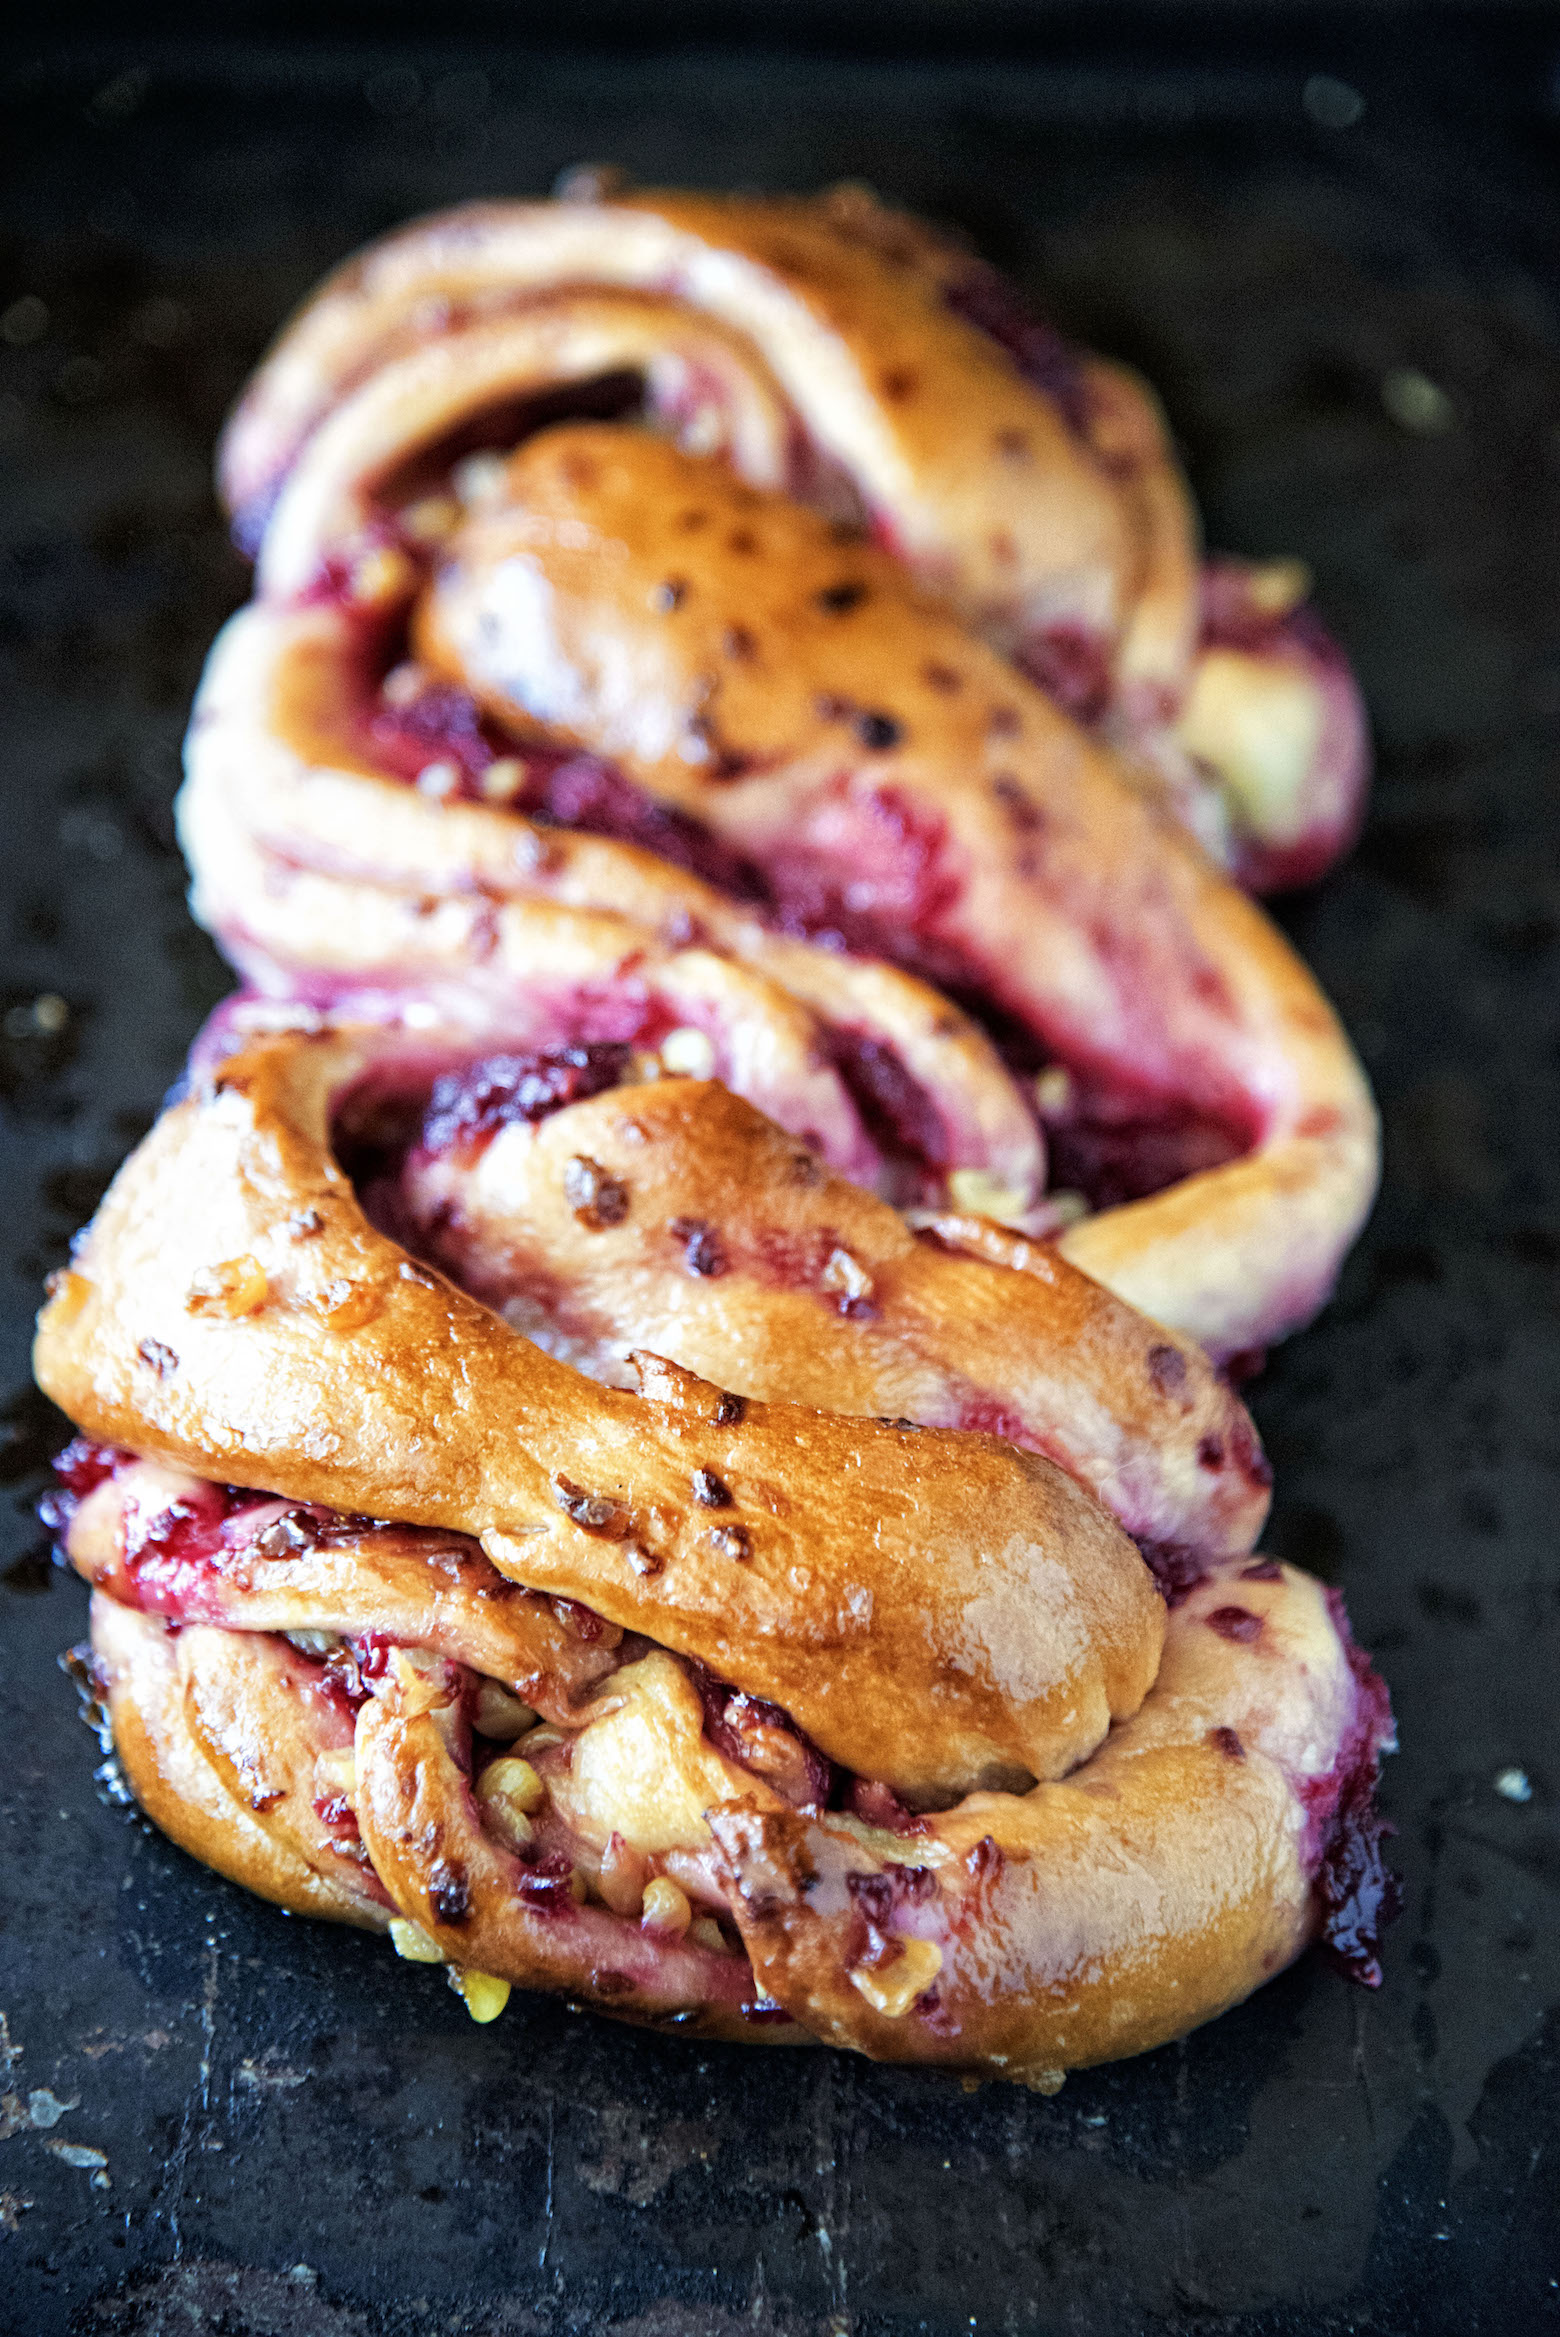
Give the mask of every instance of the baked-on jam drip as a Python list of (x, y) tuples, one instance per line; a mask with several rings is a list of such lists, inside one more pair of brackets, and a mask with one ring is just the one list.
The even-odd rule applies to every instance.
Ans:
[(1316, 1861), (1314, 1887), (1321, 1911), (1320, 1945), (1343, 1976), (1371, 1988), (1380, 1987), (1383, 1976), (1379, 1955), (1381, 1934), (1402, 1910), (1401, 1881), (1384, 1862), (1383, 1840), (1396, 1830), (1382, 1817), (1377, 1804), (1377, 1766), (1380, 1753), (1396, 1741), (1388, 1691), (1365, 1651), (1354, 1642), (1340, 1591), (1327, 1591), (1328, 1607), (1346, 1652), (1356, 1691), (1356, 1710), (1336, 1764), (1324, 1777), (1301, 1783), (1313, 1835), (1306, 1848)]

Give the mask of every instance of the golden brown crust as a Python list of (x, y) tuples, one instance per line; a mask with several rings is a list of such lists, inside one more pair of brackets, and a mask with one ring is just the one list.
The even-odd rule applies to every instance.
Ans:
[[(772, 382), (815, 446), (921, 568), (951, 586), (966, 614), (1006, 622), (1033, 604), (1116, 635), (1147, 557), (1138, 515), (1085, 435), (1023, 377), (1002, 348), (949, 307), (946, 290), (971, 270), (968, 255), (918, 225), (857, 198), (812, 202), (650, 194), (602, 206), (484, 204), (413, 225), (339, 270), (289, 327), (229, 425), (220, 469), (230, 503), (241, 510), (265, 495), (331, 404), (388, 361), (415, 369), (417, 330), (407, 320), (444, 302), (476, 320), (463, 337), (505, 338), (493, 309), (513, 310), (515, 386), (538, 379), (539, 305), (562, 293), (555, 331), (568, 343), (581, 286), (593, 321), (611, 296), (673, 288), (680, 309), (716, 318), (746, 357), (750, 399)], [(275, 589), (295, 589), (320, 539), (314, 525), (288, 530), (272, 572)], [(626, 317), (595, 358), (596, 370), (637, 359)], [(554, 379), (576, 375), (589, 363), (570, 352), (555, 360)], [(314, 442), (302, 458), (326, 473), (332, 451)], [(429, 408), (421, 406), (412, 435), (437, 435)], [(331, 508), (312, 481), (298, 505)], [(1119, 462), (1125, 450), (1116, 430), (1107, 451)]]
[[(718, 1812), (711, 1824), (733, 1867), (735, 1911), (755, 1970), (774, 1999), (805, 2011), (814, 2032), (879, 2058), (941, 2061), (1026, 2079), (1150, 2049), (1225, 2010), (1290, 1962), (1311, 1938), (1318, 1916), (1302, 1851), (1302, 1783), (1330, 1760), (1352, 1714), (1353, 1685), (1319, 1584), (1289, 1568), (1254, 1582), (1247, 1568), (1219, 1568), (1172, 1613), (1159, 1679), (1139, 1713), (1070, 1778), (1020, 1797), (978, 1794), (898, 1844), (797, 1812)], [(880, 1944), (862, 1942), (874, 1896), (844, 1879), (894, 1873), (895, 1858), (923, 1864), (931, 1891), (893, 1893), (876, 1924)], [(871, 1991), (891, 1984), (910, 1940), (935, 1944), (941, 1960), (907, 2003), (875, 2004)], [(1232, 1595), (1258, 1627), (1250, 1639), (1226, 1637), (1208, 1618), (1229, 1615)]]
[[(421, 616), (424, 652), (523, 733), (532, 726), (615, 759), (641, 785), (795, 881), (813, 863), (827, 880), (853, 854), (880, 920), (920, 918), (922, 939), (959, 952), (991, 995), (1064, 1059), (1249, 1126), (1255, 1148), (1243, 1159), (1075, 1229), (1066, 1253), (1144, 1311), (1226, 1351), (1278, 1335), (1313, 1309), (1372, 1197), (1376, 1161), (1375, 1118), (1363, 1076), (1315, 983), (1266, 919), (1202, 859), (1064, 716), (946, 618), (916, 602), (892, 561), (862, 546), (841, 547), (815, 514), (737, 484), (647, 435), (578, 425), (530, 443), (510, 464), (511, 502), (469, 523)], [(676, 512), (686, 505), (707, 515), (679, 558), (676, 606), (661, 605)], [(739, 607), (746, 645), (737, 659), (723, 647)], [(917, 840), (911, 874), (895, 868), (905, 830)]]
[[(1147, 1096), (1227, 1117), (1256, 1133), (1250, 1156), (1072, 1229), (1066, 1253), (1142, 1310), (1227, 1353), (1280, 1335), (1315, 1310), (1370, 1200), (1376, 1161), (1375, 1119), (1362, 1075), (1316, 987), (1276, 933), (1043, 696), (915, 595), (884, 555), (839, 543), (815, 515), (737, 484), (642, 433), (581, 426), (549, 432), (511, 464), (512, 504), (472, 523), (423, 621), (428, 649), (518, 729), (615, 757), (644, 789), (805, 887), (811, 865), (828, 885), (854, 854), (870, 919), (967, 962), (973, 979), (1058, 1055)], [(398, 984), (496, 1025), (555, 982), (602, 985), (626, 962), (714, 1031), (724, 1078), (860, 1178), (872, 1151), (807, 1033), (817, 1016), (883, 1036), (935, 1099), (955, 1163), (981, 1167), (1016, 1216), (1030, 1203), (1037, 1155), (1011, 1086), (970, 1028), (901, 975), (777, 936), (762, 920), (627, 846), (552, 834), (496, 806), (441, 803), (359, 771), (339, 729), (351, 628), (339, 611), (248, 612), (219, 651), (196, 717), (182, 820), (203, 911), (252, 977), (329, 997), (354, 984), (393, 1004)], [(683, 509), (710, 524), (672, 546)], [(704, 947), (666, 951), (691, 918)], [(673, 610), (658, 602), (674, 570), (683, 595)], [(728, 1036), (741, 1026), (756, 1042), (739, 1061)], [(514, 576), (526, 578), (524, 611), (507, 607)], [(691, 960), (705, 970), (690, 1006)], [(865, 752), (855, 722), (876, 723)]]
[[(1113, 1714), (1134, 1709), (1154, 1673), (1162, 1624), (1148, 1577), (1121, 1531), (1049, 1463), (986, 1437), (901, 1429), (756, 1402), (723, 1427), (717, 1391), (669, 1366), (655, 1405), (581, 1380), (372, 1230), (327, 1148), (329, 1105), (393, 1040), (369, 1031), (262, 1040), (224, 1066), (204, 1093), (172, 1109), (115, 1181), (72, 1272), (39, 1319), (38, 1380), (91, 1435), (292, 1498), (473, 1536), (502, 1571), (688, 1654), (788, 1710), (829, 1755), (914, 1793), (957, 1792), (981, 1775), (1054, 1774), (1100, 1738)], [(265, 1278), (265, 1303), (237, 1317), (189, 1303), (233, 1259), (253, 1260)], [(691, 1490), (701, 1468), (729, 1487), (732, 1515), (713, 1526)], [(611, 1529), (576, 1522), (580, 1502), (600, 1498)]]
[(180, 1847), (256, 1894), (297, 1912), (382, 1930), (393, 1911), (372, 1869), (352, 1856), (352, 1839), (322, 1823), (313, 1807), (317, 1756), (351, 1749), (353, 1726), (317, 1699), (306, 1701), (295, 1690), (305, 1668), (283, 1641), (201, 1627), (178, 1631), (97, 1591), (92, 1602), (92, 1652), (117, 1756), (138, 1803)]
[[(751, 484), (786, 490), (871, 530), (975, 627), (1153, 769), (1190, 829), (1246, 882), (1270, 889), (1311, 881), (1352, 838), (1370, 760), (1363, 713), (1345, 665), (1312, 619), (1288, 623), (1305, 586), (1292, 562), (1251, 571), (1253, 592), (1229, 598), (1230, 563), (1199, 571), (1197, 520), (1152, 392), (1124, 367), (1072, 351), (959, 244), (845, 186), (808, 202), (643, 193), (565, 204), (483, 204), (410, 225), (339, 270), (285, 330), (229, 425), (220, 471), (244, 541), (261, 545), (261, 588), (287, 596), (313, 583), (329, 557), (372, 537), (376, 508), (425, 476), (430, 450), (485, 412), (546, 420), (572, 385), (583, 408), (609, 384), (640, 385), (645, 412), (685, 444), (724, 457)], [(1213, 674), (1230, 607), (1238, 604), (1239, 687)]]
[[(1057, 1254), (986, 1220), (936, 1216), (918, 1239), (898, 1212), (836, 1175), (747, 1104), (715, 1084), (668, 1079), (582, 1101), (533, 1127), (514, 1123), (474, 1161), (456, 1151), (412, 1158), (400, 1200), (425, 1254), (555, 1354), (617, 1385), (633, 1385), (632, 1351), (647, 1349), (736, 1392), (946, 1427), (984, 1426), (1048, 1455), (1103, 1501), (1135, 1537), (1215, 1557), (1251, 1549), (1266, 1511), (1268, 1475), (1243, 1406), (1197, 1346), (1134, 1313)], [(697, 1220), (720, 1228), (722, 1272), (691, 1277), (673, 1228)]]
[[(512, 1982), (582, 1997), (621, 2017), (724, 2037), (809, 2035), (866, 2052), (1050, 2084), (1060, 2069), (1151, 2046), (1224, 2008), (1288, 1961), (1314, 1932), (1326, 1816), (1382, 1736), (1320, 1585), (1243, 1554), (1206, 1564), (1167, 1614), (1107, 1516), (1051, 1468), (991, 1439), (857, 1421), (727, 1395), (666, 1359), (640, 1355), (644, 1398), (582, 1381), (372, 1230), (328, 1151), (333, 1107), (354, 1127), (442, 1057), (410, 1058), (404, 1033), (333, 1029), (257, 1039), (166, 1117), (121, 1175), (39, 1323), (38, 1376), (90, 1434), (143, 1451), (79, 1499), (69, 1554), (95, 1584), (94, 1636), (116, 1741), (135, 1792), (177, 1841), (283, 1904), (378, 1923), (393, 1904), (402, 1952), (452, 1965), (467, 1996)], [(883, 1319), (883, 1351), (908, 1338), (906, 1304), (976, 1277), (988, 1305), (1142, 1370), (1156, 1396), (1126, 1402), (1128, 1447), (1185, 1395), (1201, 1423), (1236, 1424), (1186, 1350), (1150, 1336), (1075, 1277), (988, 1228), (1007, 1264), (922, 1251), (889, 1212), (811, 1168), (794, 1188), (837, 1214), (884, 1281), (908, 1277)], [(613, 1110), (685, 1161), (707, 1120), (711, 1167), (774, 1198), (807, 1155), (714, 1085), (622, 1087), (523, 1133), (535, 1154), (570, 1124), (605, 1150)], [(823, 1807), (826, 1779), (797, 1725), (857, 1776), (847, 1809)], [(494, 1574), (474, 1538), (509, 1575), (595, 1610), (588, 1629)], [(170, 1470), (169, 1459), (273, 1496), (248, 1503)], [(888, 1786), (943, 1811), (914, 1821)], [(468, 1188), (507, 1138), (465, 1162)], [(373, 1511), (377, 1525), (288, 1504)], [(446, 1156), (413, 1155), (407, 1190)]]

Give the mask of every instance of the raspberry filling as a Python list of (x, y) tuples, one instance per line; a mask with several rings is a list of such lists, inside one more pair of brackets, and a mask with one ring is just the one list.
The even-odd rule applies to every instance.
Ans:
[[(1351, 1635), (1340, 1593), (1327, 1592), (1329, 1610), (1348, 1657), (1356, 1704), (1334, 1764), (1323, 1774), (1293, 1781), (1306, 1813), (1302, 1855), (1312, 1875), (1322, 1949), (1345, 1976), (1371, 1988), (1380, 1985), (1379, 1935), (1400, 1909), (1399, 1885), (1383, 1860), (1384, 1823), (1375, 1802), (1379, 1756), (1394, 1740), (1386, 1686)], [(284, 1558), (315, 1544), (408, 1529), (203, 1480), (156, 1509), (125, 1504), (120, 1582), (140, 1607), (179, 1624), (223, 1619), (213, 1588), (225, 1578), (244, 1591), (255, 1557)], [(783, 1709), (725, 1682), (690, 1660), (685, 1666), (701, 1701), (706, 1738), (717, 1751), (803, 1812), (846, 1811), (876, 1827), (910, 1836), (926, 1827), (886, 1786), (831, 1763)], [(892, 1865), (882, 1876), (852, 1876), (854, 1965), (897, 1952), (890, 1925), (914, 1930), (913, 1906), (937, 1887), (929, 1869)], [(58, 1488), (39, 1505), (45, 1523), (65, 1537), (79, 1505), (100, 1487), (135, 1465), (137, 1455), (77, 1437), (55, 1461)], [(393, 1639), (371, 1629), (308, 1657), (318, 1671), (314, 1689), (350, 1715), (385, 1671)], [(573, 1869), (566, 1842), (541, 1826), (526, 1866), (526, 1898), (565, 1911)], [(608, 1640), (607, 1665), (633, 1663), (652, 1649), (650, 1640), (619, 1632), (577, 1601), (546, 1601), (579, 1640)], [(1249, 1610), (1230, 1604), (1205, 1619), (1221, 1636), (1239, 1641), (1261, 1628)], [(497, 1574), (473, 1544), (462, 1557), (493, 1577), (493, 1591), (520, 1598), (538, 1597)], [(978, 1922), (979, 1890), (957, 1902), (953, 1927), (970, 1929)], [(468, 1723), (477, 1706), (478, 1675), (463, 1670), (463, 1705)], [(571, 1757), (567, 1738), (539, 1756), (541, 1770)], [(318, 1812), (326, 1825), (346, 1826), (350, 1808)], [(1257, 1560), (1247, 1572), (1270, 1580), (1273, 1562)], [(442, 1552), (463, 1537), (440, 1535)]]
[(1087, 379), (1079, 354), (1065, 338), (1034, 309), (1014, 283), (991, 265), (977, 261), (944, 289), (945, 306), (1006, 350), (1027, 382), (1050, 400), (1075, 435), (1086, 440), (1090, 418)]
[(421, 1147), (433, 1155), (457, 1149), (466, 1159), (475, 1158), (504, 1126), (515, 1123), (535, 1124), (570, 1105), (619, 1085), (631, 1070), (632, 1048), (621, 1041), (544, 1049), (528, 1054), (499, 1054), (442, 1075), (435, 1081), (421, 1130)]
[[(988, 971), (940, 933), (961, 891), (944, 821), (891, 783), (839, 792), (818, 806), (809, 834), (761, 869), (688, 813), (662, 805), (599, 756), (540, 748), (508, 739), (466, 691), (394, 658), (401, 622), (353, 612), (363, 657), (357, 736), (369, 761), (438, 801), (494, 804), (540, 821), (648, 850), (761, 914), (780, 931), (844, 953), (881, 957), (943, 990), (990, 1031), (1022, 1080), (1047, 1067), (1046, 1048), (993, 1001)], [(1133, 1088), (1117, 1074), (1070, 1064), (1072, 1091), (1065, 1110), (1042, 1107), (1052, 1158), (1052, 1187), (1081, 1195), (1092, 1211), (1143, 1198), (1245, 1154), (1255, 1137), (1233, 1097), (1228, 1111)], [(935, 1178), (949, 1166), (949, 1139), (934, 1098), (882, 1040), (835, 1029), (827, 1034), (831, 1057), (867, 1133), (883, 1155)], [(1039, 677), (1082, 711), (1100, 696), (1103, 654), (1080, 635), (1045, 651), (1058, 669)], [(1210, 600), (1210, 621), (1231, 632), (1258, 622), (1240, 599), (1232, 573)], [(386, 510), (364, 538), (404, 554), (425, 574), (429, 556)], [(655, 1037), (627, 1014), (581, 1036), (652, 1045)], [(318, 592), (352, 609), (347, 576), (326, 573)]]

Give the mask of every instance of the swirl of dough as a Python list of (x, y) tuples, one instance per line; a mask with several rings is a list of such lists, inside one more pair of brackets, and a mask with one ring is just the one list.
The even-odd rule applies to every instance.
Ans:
[(1304, 602), (1309, 580), (1297, 561), (1200, 563), (1196, 517), (1153, 393), (1129, 370), (1074, 349), (960, 243), (846, 185), (810, 201), (632, 191), (585, 173), (563, 203), (481, 203), (407, 226), (338, 270), (287, 327), (238, 408), (224, 441), (220, 476), (243, 545), (260, 553), (264, 589), (287, 596), (313, 581), (320, 559), (383, 518), (382, 486), (399, 469), (426, 490), (426, 449), (462, 433), (486, 445), (565, 410), (643, 411), (693, 450), (720, 453), (752, 484), (785, 490), (868, 529), (959, 615), (1081, 717), (1100, 726), (1244, 883), (1267, 889), (1310, 881), (1353, 840), (1368, 774), (1370, 748), (1360, 701), (1344, 661)]
[[(641, 428), (601, 422), (551, 427), (489, 472), (479, 505), (447, 522), (429, 564), (365, 553), (393, 564), (388, 605), (364, 612), (352, 586), (242, 611), (218, 644), (194, 714), (181, 819), (198, 910), (261, 989), (369, 1014), (466, 1018), (476, 1030), (532, 1045), (560, 1034), (631, 1041), (677, 1070), (710, 1070), (853, 1177), (903, 1204), (961, 1209), (1061, 1239), (1066, 1254), (1134, 1304), (1226, 1355), (1266, 1343), (1306, 1319), (1325, 1295), (1374, 1191), (1377, 1133), (1365, 1081), (1323, 999), (1277, 933), (1055, 704), (913, 586), (900, 564), (798, 504)], [(1011, 1065), (1045, 1066), (1027, 1099)], [(272, 516), (284, 539), (298, 473)]]
[(197, 1054), (188, 1086), (120, 1173), (39, 1320), (37, 1376), (85, 1432), (62, 1461), (66, 1552), (94, 1587), (92, 1677), (133, 1790), (176, 1841), (282, 1904), (389, 1931), (404, 1955), (447, 1964), (479, 2014), (511, 1984), (554, 1989), (623, 2017), (726, 2037), (811, 2038), (1045, 2084), (1063, 2067), (1149, 2046), (1232, 2003), (1320, 1934), (1362, 1964), (1383, 1883), (1369, 1802), (1388, 1709), (1329, 1594), (1250, 1553), (1265, 1510), (1266, 1471), (1244, 1410), (1195, 1345), (1144, 1321), (1040, 1245), (994, 1261), (946, 1225), (921, 1234), (715, 1081), (642, 1078), (627, 1047), (484, 1055), (467, 1029), (319, 1023), (241, 1036), (230, 1017)]

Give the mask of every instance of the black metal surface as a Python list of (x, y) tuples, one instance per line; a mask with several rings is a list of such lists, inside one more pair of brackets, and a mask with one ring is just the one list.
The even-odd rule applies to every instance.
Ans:
[[(0, 1936), (0, 2329), (325, 2337), (958, 2331), (1521, 2332), (1559, 2324), (1560, 1862), (1554, 1683), (1560, 1646), (1556, 762), (1560, 723), (1560, 325), (1544, 258), (1560, 248), (1541, 21), (1392, 11), (1357, 51), (1308, 33), (1049, 63), (725, 52), (524, 54), (501, 39), (447, 48), (148, 42), (18, 60), (2, 125), (11, 170), (0, 259), (0, 656), (4, 670), (3, 1383), (12, 1387), (0, 1603), (5, 1674)], [(522, 2000), (480, 2032), (438, 1979), (366, 1940), (285, 1919), (205, 1874), (100, 1793), (57, 1652), (81, 1631), (84, 1595), (41, 1560), (27, 1508), (57, 1426), (25, 1384), (36, 1284), (152, 1110), (223, 973), (185, 917), (169, 818), (182, 716), (211, 632), (244, 587), (206, 488), (214, 428), (267, 331), (327, 263), (392, 220), (476, 190), (537, 190), (580, 155), (613, 157), (644, 178), (806, 187), (847, 173), (970, 227), (1084, 333), (1147, 364), (1166, 393), (1217, 543), (1305, 556), (1365, 679), (1382, 748), (1371, 830), (1353, 863), (1285, 917), (1359, 1039), (1387, 1119), (1387, 1193), (1328, 1314), (1274, 1361), (1254, 1400), (1279, 1476), (1271, 1546), (1340, 1581), (1393, 1686), (1404, 1745), (1386, 1780), (1407, 1901), (1376, 1999), (1309, 1962), (1184, 2046), (1071, 2081), (1054, 2101), (811, 2055), (685, 2049)], [(1525, 1804), (1494, 1789), (1511, 1767), (1532, 1780)]]

